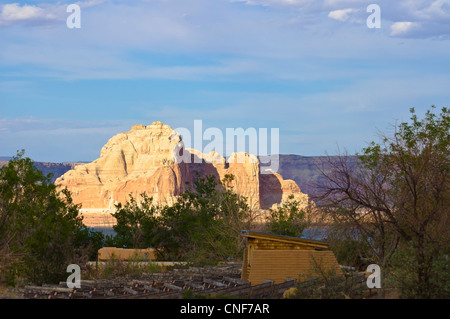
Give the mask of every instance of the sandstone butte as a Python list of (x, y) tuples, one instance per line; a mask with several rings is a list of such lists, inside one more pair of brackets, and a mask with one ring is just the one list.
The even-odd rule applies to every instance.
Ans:
[[(308, 205), (309, 201), (308, 195), (304, 194), (293, 180), (284, 180), (281, 175), (273, 172), (266, 174), (260, 173), (260, 163), (256, 156), (245, 153), (234, 153), (227, 159), (215, 152), (204, 154), (196, 150), (183, 148), (184, 144), (180, 135), (169, 126), (157, 121), (148, 126), (140, 125), (133, 126), (130, 131), (118, 134), (110, 139), (102, 149), (99, 158), (90, 163), (78, 165), (57, 179), (54, 183), (60, 188), (67, 187), (72, 193), (74, 202), (82, 205), (82, 213), (114, 212), (114, 204), (120, 202), (125, 203), (131, 194), (138, 199), (143, 192), (152, 197), (157, 204), (173, 204), (177, 196), (192, 186), (197, 173), (201, 176), (214, 175), (217, 180), (222, 180), (226, 174), (232, 174), (234, 179), (230, 186), (239, 194), (246, 197), (250, 207), (255, 210), (275, 207), (283, 202), (291, 195), (303, 205)], [(181, 161), (174, 157), (175, 152), (190, 160)]]

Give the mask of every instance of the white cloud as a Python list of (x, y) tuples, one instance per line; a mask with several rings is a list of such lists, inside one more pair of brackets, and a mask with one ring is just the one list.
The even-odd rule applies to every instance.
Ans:
[[(436, 38), (445, 39), (450, 36), (450, 0), (379, 0), (375, 2), (381, 7), (381, 18), (384, 25), (394, 24), (390, 35), (395, 37), (416, 38)], [(328, 13), (328, 17), (339, 21), (358, 22), (364, 22), (368, 15), (365, 15), (367, 6), (374, 1), (368, 0), (319, 0), (315, 1), (301, 0), (229, 0), (233, 2), (241, 2), (250, 5), (259, 5), (268, 7), (287, 8), (300, 15), (305, 24), (312, 24), (324, 23), (320, 18)], [(319, 18), (317, 19), (305, 19), (304, 16), (309, 15)], [(352, 10), (358, 10), (358, 13)]]
[[(367, 28), (363, 24), (346, 31), (348, 23), (341, 23), (338, 30), (334, 20), (351, 22), (364, 21), (369, 14), (365, 11), (368, 1), (336, 0), (321, 1), (295, 0), (238, 0), (240, 5), (228, 0), (213, 1), (207, 0), (159, 0), (128, 2), (121, 0), (110, 1), (90, 0), (77, 3), (85, 6), (105, 3), (102, 7), (90, 8), (82, 11), (82, 28), (76, 32), (66, 29), (65, 20), (68, 15), (63, 4), (27, 6), (13, 4), (11, 8), (17, 11), (16, 18), (0, 4), (0, 12), (17, 24), (48, 16), (56, 16), (64, 20), (47, 28), (3, 28), (0, 56), (0, 68), (6, 66), (3, 75), (12, 76), (22, 75), (68, 79), (103, 79), (156, 78), (182, 80), (227, 80), (240, 76), (248, 78), (271, 77), (286, 79), (337, 78), (361, 72), (357, 67), (348, 69), (333, 67), (331, 72), (323, 72), (322, 62), (331, 59), (351, 59), (363, 56), (376, 58), (376, 49), (383, 46), (385, 51), (395, 52), (398, 47), (386, 45), (386, 37), (424, 37), (444, 31), (441, 25), (431, 26), (412, 14), (420, 8), (430, 9), (432, 1), (426, 1), (422, 7), (416, 6), (402, 16), (393, 9), (402, 9), (396, 4), (380, 0), (382, 25), (392, 25), (391, 30), (387, 27), (376, 37), (367, 38)], [(301, 10), (241, 9), (249, 1), (253, 3), (303, 6)], [(436, 0), (433, 10), (445, 11), (445, 3), (450, 0)], [(55, 14), (58, 5), (63, 9), (60, 15)], [(13, 70), (11, 66), (28, 66)], [(193, 61), (187, 59), (192, 56), (199, 56)], [(311, 64), (311, 58), (321, 63)], [(312, 19), (303, 19), (308, 13)], [(291, 18), (299, 22), (290, 23)], [(404, 5), (410, 2), (401, 0)]]
[(21, 7), (17, 4), (7, 4), (3, 6), (2, 13), (2, 18), (7, 21), (22, 20), (39, 17), (40, 16), (42, 16), (43, 10), (43, 9), (35, 6), (23, 5), (25, 6)]
[(350, 8), (346, 9), (344, 9), (331, 11), (329, 12), (328, 17), (339, 21), (347, 21), (349, 18), (351, 13), (354, 13), (359, 11), (358, 9)]
[(391, 30), (390, 35), (393, 36), (404, 36), (409, 35), (415, 30), (419, 29), (420, 24), (416, 22), (412, 22), (409, 21), (405, 22), (395, 22), (395, 23), (391, 25)]
[[(26, 5), (28, 4), (21, 5), (17, 3), (12, 3), (8, 4), (0, 5), (0, 27), (22, 24), (31, 25), (46, 25), (63, 22), (65, 21), (68, 15), (66, 11), (67, 4), (60, 4), (62, 3), (52, 4), (44, 3), (37, 5)], [(83, 1), (75, 2), (82, 8), (86, 8), (96, 6), (105, 2), (107, 0), (89, 0)]]
[(426, 1), (426, 4), (422, 4), (421, 6), (418, 6), (413, 3), (411, 5), (411, 10), (412, 14), (418, 19), (426, 20), (435, 19), (450, 19), (450, 0), (435, 0), (433, 1)]
[(45, 22), (53, 21), (57, 19), (57, 16), (53, 10), (46, 10), (40, 7), (32, 5), (25, 5), (21, 6), (16, 3), (11, 4), (6, 4), (1, 7), (0, 22), (0, 26), (5, 25), (9, 25), (26, 22), (40, 23)]

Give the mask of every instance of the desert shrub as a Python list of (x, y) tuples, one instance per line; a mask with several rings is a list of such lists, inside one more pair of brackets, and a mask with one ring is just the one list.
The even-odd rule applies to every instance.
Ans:
[(282, 235), (298, 237), (302, 236), (304, 230), (308, 227), (310, 223), (308, 217), (309, 210), (301, 207), (300, 202), (295, 200), (293, 195), (290, 195), (287, 201), (282, 204), (278, 207), (274, 209), (269, 209), (269, 215), (266, 219), (266, 223), (267, 231), (271, 233)]
[(92, 250), (93, 242), (90, 237), (92, 234), (83, 230), (82, 218), (78, 214), (80, 206), (73, 204), (70, 192), (65, 189), (59, 192), (51, 181), (51, 175), (44, 176), (41, 171), (36, 169), (31, 159), (23, 157), (24, 151), (17, 154), (8, 164), (0, 169), (0, 267), (1, 271), (0, 280), (6, 281), (10, 285), (15, 285), (17, 280), (36, 284), (51, 283), (56, 283), (67, 278), (66, 268), (70, 264), (84, 264)]
[(194, 185), (185, 192), (178, 196), (176, 202), (171, 206), (155, 207), (152, 202), (152, 198), (141, 194), (142, 202), (137, 202), (131, 195), (128, 203), (116, 205), (116, 211), (114, 215), (117, 219), (117, 224), (114, 228), (117, 234), (111, 241), (120, 247), (139, 248), (154, 247), (162, 258), (173, 260), (185, 260), (197, 265), (214, 264), (220, 261), (241, 257), (243, 249), (243, 243), (239, 233), (249, 222), (249, 210), (246, 199), (236, 194), (229, 185), (234, 178), (228, 174), (223, 181), (217, 181), (213, 175), (202, 177), (197, 175)]

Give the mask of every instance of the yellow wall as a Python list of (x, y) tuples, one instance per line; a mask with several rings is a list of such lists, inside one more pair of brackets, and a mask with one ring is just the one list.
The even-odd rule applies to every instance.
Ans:
[(243, 260), (247, 267), (243, 267), (243, 271), (247, 270), (242, 276), (243, 280), (249, 281), (252, 285), (261, 284), (264, 279), (273, 280), (275, 284), (285, 282), (287, 277), (299, 279), (299, 274), (304, 274), (303, 280), (308, 279), (307, 275), (317, 275), (314, 270), (320, 267), (325, 270), (332, 270), (336, 273), (342, 273), (342, 272), (332, 251), (298, 250), (300, 249), (276, 250), (266, 250), (250, 249), (247, 254), (247, 260)]

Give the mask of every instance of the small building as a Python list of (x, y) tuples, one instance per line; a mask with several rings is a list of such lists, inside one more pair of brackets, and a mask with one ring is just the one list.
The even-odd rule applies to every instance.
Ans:
[(318, 274), (317, 270), (333, 272), (340, 275), (342, 271), (333, 252), (329, 250), (329, 246), (326, 242), (310, 240), (296, 237), (278, 235), (255, 231), (242, 230), (241, 234), (246, 240), (243, 261), (241, 280), (248, 281), (253, 285), (260, 284), (267, 280), (271, 280), (276, 284), (284, 282), (290, 278), (296, 279), (301, 281), (306, 280)]

